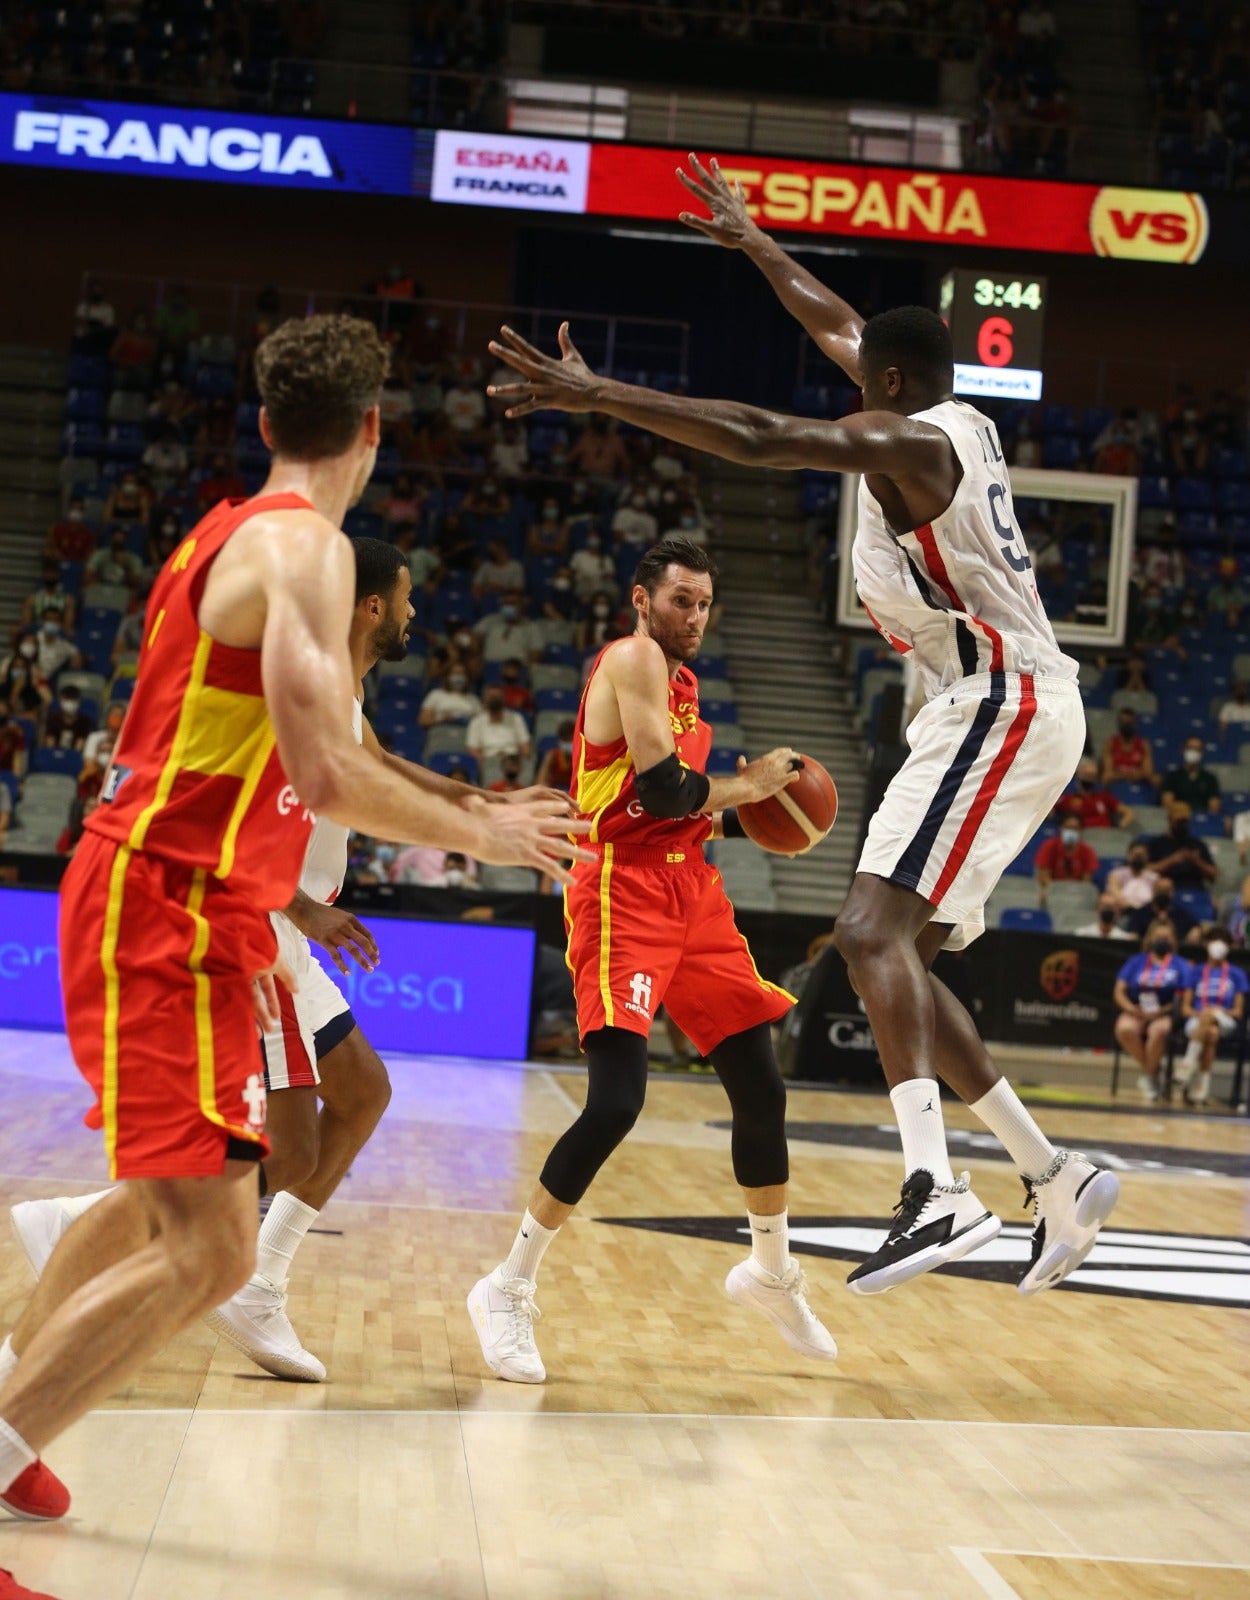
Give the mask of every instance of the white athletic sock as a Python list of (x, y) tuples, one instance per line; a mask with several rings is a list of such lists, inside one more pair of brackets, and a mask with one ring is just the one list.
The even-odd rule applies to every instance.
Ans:
[(277, 1286), (286, 1283), (293, 1258), (307, 1231), (319, 1214), (317, 1210), (301, 1202), (284, 1190), (275, 1195), (259, 1232), (255, 1273)]
[(37, 1460), (37, 1456), (16, 1431), (0, 1418), (0, 1492), (7, 1490), (21, 1474)]
[(1203, 1048), (1202, 1042), (1196, 1037), (1189, 1040), (1184, 1056), (1184, 1063), (1191, 1071), (1200, 1067)]
[(1005, 1078), (1000, 1078), (990, 1091), (969, 1105), (969, 1109), (987, 1126), (1005, 1148), (1023, 1176), (1027, 1178), (1039, 1178), (1056, 1159), (1057, 1150), (1047, 1139)]
[(1209, 1093), (1211, 1074), (1209, 1069), (1198, 1073), (1193, 1085), (1193, 1093), (1195, 1097), (1200, 1099), (1206, 1097)]
[(0, 1348), (0, 1391), (4, 1388), (15, 1369), (18, 1363), (18, 1355), (12, 1350), (11, 1334), (6, 1336)]
[(535, 1282), (537, 1270), (547, 1249), (559, 1230), (546, 1228), (539, 1224), (527, 1208), (510, 1253), (497, 1270), (504, 1281), (520, 1278)]
[(919, 1169), (930, 1171), (936, 1184), (950, 1186), (955, 1182), (948, 1157), (938, 1083), (932, 1079), (918, 1078), (903, 1082), (889, 1091), (901, 1135), (906, 1176)]
[(752, 1241), (752, 1256), (761, 1268), (776, 1277), (784, 1275), (789, 1263), (788, 1238), (788, 1210), (774, 1215), (763, 1216), (748, 1212)]
[(86, 1211), (113, 1192), (112, 1187), (104, 1190), (81, 1196), (60, 1196), (58, 1202), (64, 1211), (70, 1215), (73, 1221), (77, 1221)]

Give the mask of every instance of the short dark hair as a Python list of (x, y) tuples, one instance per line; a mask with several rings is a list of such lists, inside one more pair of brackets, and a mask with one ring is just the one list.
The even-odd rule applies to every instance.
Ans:
[(276, 453), (291, 460), (312, 461), (342, 454), (351, 446), (369, 409), (378, 403), (389, 364), (389, 352), (372, 323), (345, 315), (316, 315), (284, 322), (261, 342), (255, 356), (256, 379)]
[(388, 600), (394, 592), (400, 571), (408, 565), (404, 553), (392, 544), (374, 538), (360, 537), (351, 540), (356, 564), (356, 583), (355, 600), (357, 604), (369, 595), (375, 595)]
[(949, 329), (936, 313), (922, 306), (908, 305), (881, 312), (866, 321), (861, 334), (860, 357), (862, 366), (877, 372), (894, 365), (907, 376), (950, 389), (953, 384), (953, 351)]
[(675, 565), (691, 571), (708, 574), (714, 582), (719, 572), (705, 548), (694, 541), (679, 535), (669, 534), (650, 547), (641, 558), (635, 571), (632, 582), (643, 587), (649, 595), (654, 595), (669, 566)]

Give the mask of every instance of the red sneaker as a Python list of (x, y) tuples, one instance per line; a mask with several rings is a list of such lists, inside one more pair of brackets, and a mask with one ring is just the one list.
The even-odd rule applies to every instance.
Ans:
[(20, 1584), (7, 1569), (0, 1569), (0, 1600), (56, 1600), (56, 1597), (51, 1596), (42, 1591), (34, 1591)]
[[(23, 1520), (55, 1520), (65, 1516), (70, 1506), (71, 1498), (67, 1488), (41, 1460), (37, 1460), (17, 1477), (7, 1490), (0, 1492), (0, 1504), (12, 1515)], [(4, 1600), (6, 1592), (0, 1582), (0, 1600)], [(15, 1594), (26, 1593), (19, 1588), (14, 1590)]]

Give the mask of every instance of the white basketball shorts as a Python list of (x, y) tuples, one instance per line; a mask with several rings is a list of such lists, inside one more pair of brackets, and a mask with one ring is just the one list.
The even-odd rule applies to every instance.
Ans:
[(928, 701), (906, 730), (911, 753), (890, 784), (870, 825), (857, 871), (874, 874), (919, 893), (935, 906), (933, 921), (953, 926), (945, 948), (962, 950), (984, 931), (984, 905), (998, 880), (1047, 817), (1070, 780), (1083, 752), (1086, 728), (1082, 701), (1077, 682), (998, 672), (974, 675)]
[(325, 1054), (349, 1032), (354, 1024), (348, 1001), (313, 955), (309, 941), (282, 912), (270, 914), (278, 942), (279, 955), (292, 970), (298, 982), (298, 992), (292, 993), (280, 981), (277, 985), (281, 1016), (279, 1025), (262, 1035), (262, 1051), (267, 1091), (283, 1089), (316, 1086), (320, 1080), (317, 1066), (318, 1054)]
[[(1237, 1022), (1229, 1013), (1211, 1007), (1209, 1014), (1213, 1015), (1217, 1023), (1222, 1037), (1228, 1037), (1236, 1030)], [(1192, 1039), (1196, 1034), (1200, 1020), (1199, 1015), (1186, 1019), (1184, 1031), (1187, 1038)]]

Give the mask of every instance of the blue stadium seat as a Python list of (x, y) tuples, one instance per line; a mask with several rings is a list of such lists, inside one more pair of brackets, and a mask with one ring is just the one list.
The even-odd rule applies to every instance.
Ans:
[(1237, 450), (1221, 447), (1212, 452), (1210, 465), (1213, 475), (1219, 479), (1244, 479), (1250, 476), (1250, 466), (1248, 466), (1246, 452)]
[(1072, 406), (1059, 404), (1049, 404), (1043, 407), (1041, 421), (1043, 431), (1047, 436), (1066, 435), (1074, 435), (1077, 431), (1077, 420), (1075, 410)]
[(1042, 463), (1045, 468), (1056, 470), (1077, 470), (1081, 464), (1081, 442), (1074, 436), (1051, 436), (1044, 441)]
[(16, 807), (19, 797), (20, 781), (15, 773), (0, 770), (0, 781), (9, 791), (12, 804), (11, 808)]
[(792, 403), (794, 412), (800, 416), (813, 417), (827, 417), (831, 415), (830, 398), (829, 390), (825, 386), (809, 385), (802, 385), (793, 390)]
[(738, 757), (746, 752), (727, 749), (714, 749), (710, 752), (705, 770), (708, 776), (732, 776), (736, 774)]
[(397, 673), (380, 678), (377, 687), (377, 696), (379, 704), (390, 701), (415, 703), (418, 707), (424, 698), (426, 691), (422, 679), (404, 674)]
[(539, 713), (546, 711), (569, 712), (575, 715), (581, 698), (578, 691), (570, 689), (547, 688), (538, 691), (534, 697), (535, 711)]
[(1052, 928), (1051, 914), (1046, 910), (1024, 907), (1008, 907), (1001, 912), (998, 925), (1001, 929), (1017, 931), (1050, 932)]
[(343, 529), (351, 538), (364, 537), (375, 539), (386, 539), (386, 525), (382, 516), (357, 506), (349, 511), (344, 519)]
[(476, 784), (481, 781), (476, 760), (466, 752), (442, 751), (431, 754), (426, 762), (430, 769), (447, 776), (454, 768), (460, 767), (466, 771), (471, 783)]
[(1210, 511), (1213, 507), (1213, 490), (1209, 479), (1190, 476), (1177, 478), (1174, 488), (1175, 505), (1178, 512), (1187, 510)]
[(104, 415), (105, 401), (103, 390), (70, 388), (66, 398), (65, 421), (71, 423), (100, 422)]
[(1225, 514), (1246, 515), (1250, 514), (1250, 484), (1243, 481), (1225, 481), (1219, 487), (1217, 498), (1218, 509)]
[(563, 665), (578, 668), (581, 664), (581, 658), (575, 646), (555, 643), (548, 643), (544, 648), (542, 658), (543, 662), (552, 665)]
[(1117, 781), (1110, 784), (1110, 792), (1124, 804), (1129, 806), (1152, 805), (1156, 804), (1157, 792), (1152, 784), (1132, 781)]
[[(425, 730), (411, 726), (398, 729), (388, 735), (394, 754), (406, 760), (417, 762), (422, 760), (425, 740)], [(469, 758), (463, 757), (465, 764), (469, 764)], [(429, 763), (432, 767), (435, 763), (433, 757)]]
[(77, 777), (81, 770), (83, 757), (80, 751), (54, 748), (41, 748), (34, 752), (31, 759), (31, 771), (35, 773), (50, 773)]
[(1187, 910), (1201, 923), (1215, 921), (1215, 908), (1210, 895), (1207, 891), (1200, 889), (1185, 888), (1175, 890), (1175, 899), (1177, 904)]
[(69, 359), (67, 376), (69, 384), (76, 388), (104, 389), (108, 376), (108, 362), (102, 357), (74, 354)]
[(694, 661), (690, 663), (691, 669), (698, 677), (704, 677), (716, 679), (722, 679), (728, 676), (727, 659), (722, 655), (707, 654), (696, 657)]
[(723, 725), (738, 722), (738, 707), (734, 702), (728, 701), (713, 700), (700, 702), (700, 715), (703, 720), (711, 724)]
[(1114, 420), (1116, 413), (1111, 407), (1086, 407), (1082, 415), (1080, 429), (1081, 435), (1087, 442), (1091, 442)]
[(1202, 812), (1194, 812), (1191, 819), (1191, 830), (1194, 836), (1205, 839), (1221, 838), (1225, 836), (1223, 819), (1221, 815)]
[(1156, 509), (1166, 510), (1171, 508), (1172, 501), (1169, 480), (1163, 475), (1148, 475), (1140, 478), (1138, 484), (1138, 510)]

